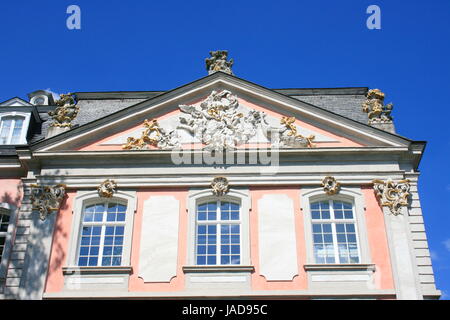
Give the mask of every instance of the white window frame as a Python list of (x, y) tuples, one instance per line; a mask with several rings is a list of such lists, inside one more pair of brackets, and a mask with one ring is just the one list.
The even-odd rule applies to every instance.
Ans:
[[(82, 213), (81, 219), (83, 220), (84, 215), (86, 207), (93, 205), (100, 204), (104, 205), (104, 211), (102, 215), (103, 220), (98, 222), (93, 221), (91, 222), (87, 222), (81, 221), (80, 225), (80, 229), (84, 227), (101, 227), (101, 231), (99, 249), (98, 259), (96, 267), (103, 267), (102, 262), (105, 238), (106, 226), (121, 226), (126, 227), (126, 221), (106, 221), (107, 217), (108, 205), (112, 203), (113, 204), (119, 204), (123, 205), (127, 207), (127, 202), (116, 198), (105, 198), (97, 201), (86, 201), (83, 205)], [(79, 266), (80, 246), (82, 235), (78, 238), (77, 248), (76, 265)], [(122, 253), (121, 262), (124, 254), (125, 247), (125, 243), (122, 243)], [(125, 241), (125, 231), (123, 236)], [(81, 235), (81, 229), (79, 234)], [(127, 210), (125, 215), (127, 215)], [(119, 265), (122, 266), (122, 263)]]
[(78, 191), (74, 200), (73, 213), (73, 221), (69, 246), (66, 268), (99, 268), (104, 269), (113, 268), (116, 266), (101, 266), (101, 261), (97, 267), (82, 266), (78, 266), (79, 242), (81, 238), (81, 231), (83, 224), (83, 218), (84, 208), (89, 205), (114, 201), (125, 204), (127, 205), (126, 213), (122, 259), (120, 267), (128, 267), (131, 263), (131, 250), (133, 226), (134, 216), (136, 212), (137, 199), (136, 198), (136, 192), (132, 191), (117, 191), (112, 198), (100, 198), (97, 191), (90, 191), (88, 192)]
[[(357, 239), (359, 254), (359, 264), (364, 265), (371, 264), (371, 259), (367, 234), (365, 215), (365, 208), (364, 197), (360, 188), (345, 187), (347, 188), (341, 188), (339, 194), (330, 196), (326, 194), (322, 188), (303, 188), (301, 194), (301, 208), (304, 215), (304, 227), (306, 242), (306, 265), (324, 265), (324, 263), (315, 263), (313, 235), (312, 227), (313, 223), (332, 223), (332, 228), (335, 228), (334, 223), (345, 223), (346, 219), (338, 220), (312, 220), (310, 206), (313, 203), (323, 201), (340, 201), (352, 203), (353, 209), (354, 219), (352, 220), (355, 225), (355, 230)], [(335, 244), (335, 265), (340, 265), (345, 266), (350, 263), (341, 264), (336, 262), (339, 256), (336, 256), (337, 244), (336, 233), (334, 229), (333, 236), (333, 240)], [(331, 207), (330, 214), (332, 209)]]
[[(212, 267), (212, 265), (196, 265), (196, 238), (197, 216), (197, 206), (204, 203), (217, 201), (226, 202), (232, 202), (240, 205), (240, 240), (241, 244), (240, 255), (240, 265), (234, 265), (230, 264), (226, 265), (221, 265), (219, 260), (216, 259), (216, 263), (215, 267), (222, 267), (227, 268), (232, 267), (247, 266), (251, 266), (250, 249), (250, 231), (249, 214), (251, 207), (251, 201), (248, 189), (231, 189), (226, 195), (219, 197), (212, 195), (211, 189), (204, 190), (190, 190), (188, 197), (188, 207), (189, 224), (188, 235), (188, 265), (208, 269), (208, 267)], [(229, 223), (233, 223), (231, 219)]]
[(9, 203), (0, 203), (0, 214), (7, 214), (10, 216), (8, 229), (7, 230), (5, 239), (5, 243), (3, 251), (2, 258), (0, 266), (0, 279), (4, 279), (6, 276), (8, 268), (10, 255), (12, 248), (12, 242), (14, 235), (15, 228), (16, 222), (16, 214), (17, 208)]
[[(0, 116), (0, 133), (3, 127), (3, 119), (7, 117), (18, 117), (23, 118), (23, 124), (20, 135), (19, 142), (14, 144), (14, 145), (23, 144), (27, 144), (26, 135), (27, 135), (30, 119), (30, 113), (16, 112), (10, 112), (6, 113), (1, 113)], [(14, 129), (15, 121), (14, 119), (13, 125), (11, 127), (7, 141), (7, 143), (2, 145), (11, 145), (12, 133)]]
[[(351, 263), (344, 263), (340, 262), (340, 257), (339, 253), (337, 237), (336, 224), (347, 224), (351, 223), (355, 226), (356, 242), (358, 250), (358, 260), (361, 261), (361, 247), (359, 238), (360, 238), (357, 221), (356, 220), (355, 206), (353, 201), (350, 201), (342, 199), (329, 199), (318, 199), (314, 201), (310, 200), (310, 206), (314, 203), (328, 202), (329, 205), (330, 219), (311, 219), (311, 227), (315, 224), (331, 224), (332, 231), (333, 245), (335, 264), (353, 264)], [(336, 219), (333, 204), (335, 202), (341, 202), (350, 203), (352, 207), (353, 217), (352, 219)], [(312, 243), (314, 247), (314, 240)], [(314, 255), (314, 261), (316, 258)]]
[[(230, 225), (240, 225), (239, 239), (240, 252), (239, 254), (241, 262), (242, 258), (242, 246), (243, 242), (242, 231), (242, 214), (241, 205), (240, 201), (225, 199), (218, 198), (218, 199), (210, 201), (205, 200), (197, 202), (196, 211), (196, 222), (195, 239), (197, 239), (197, 227), (199, 223), (197, 219), (197, 210), (199, 205), (215, 202), (217, 207), (216, 214), (216, 220), (210, 220), (200, 221), (200, 224), (205, 225), (214, 225), (217, 227), (216, 232), (217, 240), (216, 245), (216, 266), (231, 266), (237, 264), (221, 264), (221, 228), (220, 228), (223, 224)], [(218, 218), (221, 217), (221, 203), (225, 202), (233, 203), (239, 205), (239, 220), (224, 220)], [(197, 259), (197, 251), (198, 247), (197, 243), (195, 243), (195, 260)], [(196, 261), (195, 261), (195, 265), (202, 266), (208, 266), (208, 264), (202, 265), (198, 265)], [(242, 265), (240, 263), (236, 265)]]

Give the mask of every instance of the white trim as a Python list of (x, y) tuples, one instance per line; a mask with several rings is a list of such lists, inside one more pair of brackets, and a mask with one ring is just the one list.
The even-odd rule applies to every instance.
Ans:
[[(24, 144), (28, 144), (26, 138), (28, 130), (31, 114), (32, 113), (28, 113), (13, 111), (15, 112), (12, 112), (0, 113), (0, 133), (2, 129), (3, 118), (8, 117), (18, 117), (23, 118), (23, 122), (21, 130), (20, 138), (18, 143), (14, 143), (14, 145)], [(11, 145), (12, 133), (14, 129), (15, 124), (15, 120), (14, 120), (9, 133), (7, 141), (4, 145)]]
[(326, 194), (322, 188), (305, 188), (301, 190), (301, 206), (304, 216), (304, 228), (306, 241), (307, 245), (306, 250), (307, 257), (306, 264), (315, 264), (313, 249), (312, 222), (310, 208), (310, 204), (315, 201), (326, 200), (347, 201), (352, 203), (354, 211), (355, 230), (357, 235), (358, 247), (360, 254), (360, 259), (359, 264), (371, 264), (371, 259), (367, 235), (367, 231), (365, 217), (365, 204), (363, 195), (360, 188), (356, 187), (342, 187), (339, 192), (339, 194), (330, 196)]
[(87, 204), (118, 200), (126, 203), (127, 207), (125, 225), (123, 249), (121, 266), (128, 266), (130, 263), (131, 249), (134, 215), (136, 211), (137, 200), (136, 197), (136, 192), (132, 191), (117, 191), (112, 198), (100, 198), (97, 191), (78, 191), (73, 203), (73, 215), (71, 235), (69, 243), (68, 257), (66, 263), (68, 267), (78, 268), (77, 263), (78, 245), (80, 237), (80, 232), (82, 224), (82, 217), (83, 209)]

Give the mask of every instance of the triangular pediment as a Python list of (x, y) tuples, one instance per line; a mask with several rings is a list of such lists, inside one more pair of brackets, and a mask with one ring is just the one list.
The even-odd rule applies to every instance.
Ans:
[(11, 99), (10, 99), (1, 103), (0, 102), (0, 107), (3, 106), (33, 106), (30, 103), (20, 98), (16, 97)]
[[(410, 142), (403, 138), (371, 127), (257, 85), (228, 74), (218, 72), (115, 113), (36, 144), (33, 149), (37, 151), (77, 150), (82, 151), (124, 150), (123, 146), (128, 144), (128, 150), (169, 149), (176, 147), (201, 148), (224, 145), (231, 147), (269, 145), (275, 141), (273, 135), (279, 134), (278, 146), (282, 148), (314, 148), (384, 146), (405, 146)], [(207, 127), (198, 134), (199, 125)], [(142, 137), (144, 141), (138, 142)]]

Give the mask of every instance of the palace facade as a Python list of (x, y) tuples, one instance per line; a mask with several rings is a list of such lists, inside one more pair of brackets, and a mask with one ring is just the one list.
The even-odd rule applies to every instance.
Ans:
[(418, 191), (419, 165), (426, 143), (407, 139), (396, 133), (391, 114), (393, 106), (384, 102), (384, 93), (366, 88), (269, 89), (235, 76), (226, 51), (214, 51), (206, 61), (208, 76), (168, 91), (124, 92), (75, 92), (54, 99), (51, 93), (42, 90), (30, 93), (27, 100), (15, 97), (0, 104), (0, 299), (140, 298), (187, 299), (191, 298), (372, 299), (438, 299), (441, 293), (436, 289)]

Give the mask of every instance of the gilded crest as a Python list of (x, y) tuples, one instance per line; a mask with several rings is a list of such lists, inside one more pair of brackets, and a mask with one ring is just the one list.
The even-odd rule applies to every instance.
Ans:
[(401, 207), (408, 205), (408, 201), (410, 186), (408, 179), (395, 182), (391, 179), (386, 180), (388, 181), (376, 180), (373, 181), (374, 185), (374, 189), (377, 196), (380, 200), (382, 206), (387, 206), (390, 210), (393, 215), (399, 215), (401, 212)]
[(222, 196), (226, 194), (229, 190), (229, 184), (227, 178), (223, 177), (215, 177), (212, 182), (211, 185), (212, 191), (214, 195), (218, 196)]
[(31, 185), (31, 195), (32, 209), (39, 211), (41, 220), (45, 220), (51, 212), (58, 211), (61, 203), (65, 195), (65, 185), (60, 184), (55, 186), (47, 186)]
[(98, 187), (98, 192), (100, 197), (109, 198), (111, 198), (116, 191), (117, 185), (115, 181), (113, 180), (108, 180), (110, 179), (106, 180)]
[(211, 74), (218, 71), (224, 72), (229, 74), (233, 74), (231, 69), (234, 62), (232, 58), (228, 61), (227, 62), (228, 52), (227, 50), (219, 50), (217, 51), (210, 51), (210, 58), (206, 58), (205, 60), (206, 64), (206, 68), (208, 72), (208, 74)]
[(322, 184), (323, 187), (325, 192), (329, 195), (334, 195), (338, 193), (340, 189), (340, 184), (334, 177), (328, 176), (323, 179)]
[(369, 124), (380, 123), (392, 123), (392, 119), (391, 114), (393, 108), (393, 104), (389, 104), (385, 105), (384, 102), (385, 94), (378, 89), (372, 89), (367, 94), (367, 100), (363, 103), (362, 107), (364, 112), (368, 113)]
[(52, 117), (53, 121), (50, 126), (55, 127), (72, 127), (72, 122), (76, 117), (79, 111), (79, 107), (76, 106), (76, 102), (73, 94), (69, 93), (67, 94), (61, 94), (60, 100), (57, 100), (56, 103), (57, 106), (54, 111), (49, 111), (48, 114)]

